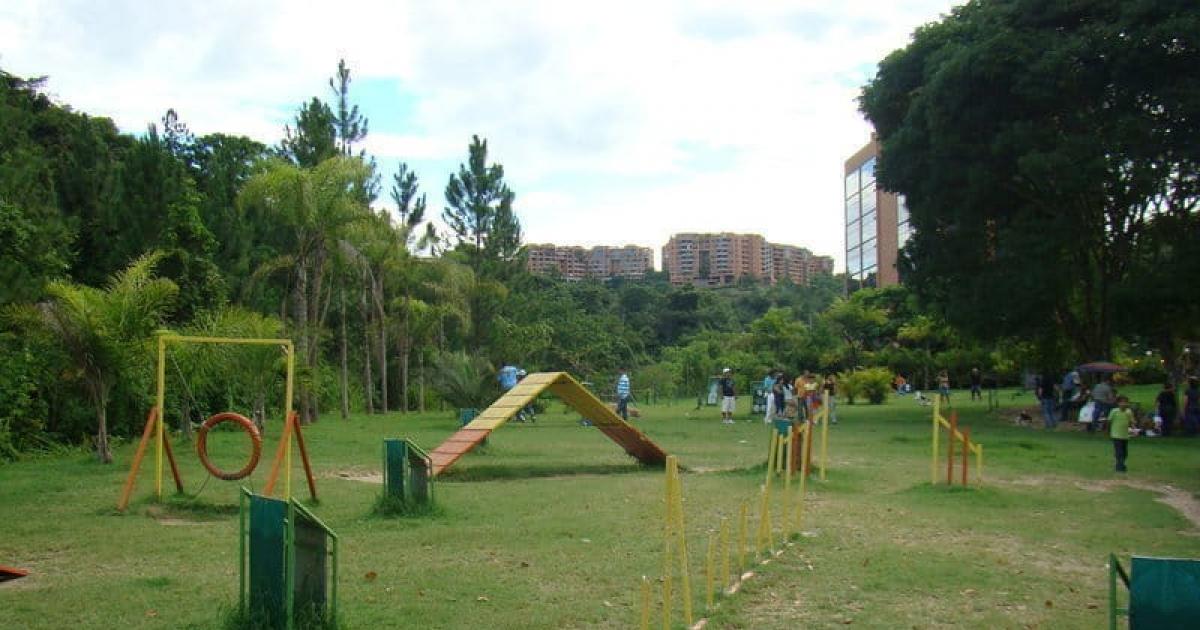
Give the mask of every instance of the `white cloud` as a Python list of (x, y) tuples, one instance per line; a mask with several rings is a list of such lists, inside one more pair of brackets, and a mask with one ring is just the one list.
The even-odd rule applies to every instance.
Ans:
[[(804, 245), (842, 259), (842, 162), (868, 139), (870, 130), (857, 113), (854, 99), (870, 65), (904, 43), (911, 30), (950, 9), (951, 1), (863, 2), (823, 0), (759, 3), (717, 2), (416, 2), (180, 2), (65, 2), (11, 1), (0, 8), (1, 67), (21, 75), (50, 74), (50, 90), (80, 110), (113, 117), (122, 128), (136, 132), (174, 106), (195, 131), (242, 133), (272, 143), (300, 101), (321, 94), (338, 57), (344, 56), (358, 77), (395, 78), (418, 97), (408, 130), (370, 135), (366, 148), (380, 157), (444, 163), (462, 161), (471, 133), (488, 137), (493, 157), (505, 165), (529, 240), (571, 243), (634, 242), (659, 248), (672, 232), (692, 230), (759, 231), (772, 240)], [(432, 197), (448, 173), (424, 173)]]

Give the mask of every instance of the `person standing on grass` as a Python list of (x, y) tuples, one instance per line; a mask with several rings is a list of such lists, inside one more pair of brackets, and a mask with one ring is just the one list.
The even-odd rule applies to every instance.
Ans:
[(1134, 418), (1132, 410), (1128, 408), (1128, 399), (1124, 396), (1120, 396), (1115, 399), (1117, 407), (1108, 414), (1108, 421), (1110, 428), (1110, 437), (1113, 443), (1116, 472), (1127, 472), (1126, 461), (1128, 453), (1128, 445), (1131, 424)]
[(1082, 383), (1079, 374), (1077, 370), (1071, 369), (1064, 377), (1061, 386), (1061, 396), (1060, 421), (1066, 422), (1075, 408), (1080, 399)]
[(723, 424), (734, 424), (733, 416), (736, 405), (736, 396), (733, 377), (731, 369), (727, 367), (723, 369), (721, 377), (718, 384), (722, 397), (721, 406), (722, 420)]
[(982, 375), (981, 370), (977, 367), (973, 367), (970, 372), (970, 392), (971, 400), (982, 400), (982, 393), (981, 389), (982, 385)]
[(621, 416), (623, 420), (628, 421), (628, 406), (631, 396), (631, 386), (627, 368), (622, 367), (616, 384), (617, 413)]
[(939, 396), (941, 400), (946, 406), (950, 406), (950, 379), (946, 370), (940, 370), (938, 377), (938, 382)]
[(1037, 386), (1037, 395), (1041, 403), (1042, 412), (1044, 417), (1044, 426), (1046, 430), (1054, 430), (1057, 424), (1057, 416), (1055, 412), (1055, 404), (1057, 400), (1057, 396), (1054, 389), (1057, 379), (1048, 372), (1041, 375), (1038, 379)]
[(765, 400), (765, 412), (763, 420), (764, 424), (770, 424), (775, 414), (776, 407), (775, 402), (775, 398), (773, 394), (776, 381), (776, 372), (769, 371), (762, 383), (762, 389)]
[(822, 388), (824, 392), (828, 394), (829, 416), (831, 424), (837, 424), (836, 407), (836, 381), (833, 374), (829, 374), (825, 376)]
[(1094, 406), (1093, 422), (1089, 423), (1088, 428), (1088, 432), (1094, 432), (1100, 421), (1107, 419), (1108, 415), (1114, 406), (1116, 393), (1109, 382), (1109, 376), (1101, 376), (1099, 383), (1092, 388), (1091, 395)]
[(1186, 436), (1195, 436), (1200, 425), (1200, 381), (1194, 376), (1188, 378), (1188, 387), (1185, 391), (1185, 398), (1183, 414), (1183, 428)]
[(1178, 416), (1178, 403), (1175, 388), (1171, 381), (1164, 383), (1163, 388), (1156, 398), (1156, 411), (1161, 420), (1160, 435), (1164, 437), (1170, 437), (1176, 420)]

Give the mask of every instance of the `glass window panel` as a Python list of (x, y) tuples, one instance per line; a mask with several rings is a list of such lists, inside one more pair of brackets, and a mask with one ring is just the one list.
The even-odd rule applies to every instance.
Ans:
[(864, 213), (862, 221), (862, 236), (863, 240), (875, 238), (877, 234), (877, 215), (874, 211), (870, 213)]
[(898, 215), (897, 213), (898, 223), (905, 223), (909, 221), (909, 212), (906, 201), (906, 197), (903, 195), (898, 195)]
[(847, 223), (858, 220), (860, 216), (860, 197), (856, 194), (846, 200), (845, 215), (846, 224)]
[(875, 183), (875, 174), (876, 158), (872, 157), (864, 163), (860, 170), (861, 174), (861, 182), (864, 187), (869, 183)]
[(848, 198), (858, 193), (859, 191), (859, 176), (858, 171), (855, 171), (845, 176), (845, 197)]
[(913, 231), (910, 223), (906, 222), (898, 225), (898, 247), (903, 248), (912, 235)]
[(852, 276), (854, 276), (860, 272), (862, 267), (861, 260), (861, 249), (855, 248), (848, 251), (847, 256), (847, 273)]
[(848, 250), (856, 247), (860, 244), (862, 239), (860, 230), (862, 225), (856, 221), (846, 226), (846, 249)]
[(864, 270), (868, 270), (874, 268), (877, 264), (877, 248), (875, 240), (870, 240), (862, 245), (862, 258), (861, 265)]
[(864, 187), (861, 197), (862, 212), (865, 213), (870, 211), (874, 211), (877, 207), (877, 199), (876, 188), (874, 184)]

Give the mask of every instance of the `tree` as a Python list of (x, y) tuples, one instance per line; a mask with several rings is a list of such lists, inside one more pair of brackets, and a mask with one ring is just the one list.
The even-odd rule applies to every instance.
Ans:
[(363, 141), (368, 133), (369, 120), (360, 113), (358, 106), (349, 104), (349, 88), (351, 81), (351, 73), (344, 59), (339, 59), (337, 74), (329, 80), (329, 86), (336, 100), (337, 108), (334, 120), (338, 151), (345, 156), (351, 156), (353, 144)]
[[(877, 170), (880, 186), (905, 195), (915, 232), (902, 254), (906, 282), (927, 302), (936, 303), (953, 325), (982, 338), (1033, 337), (1048, 329), (1069, 340), (1078, 356), (1087, 359), (1108, 358), (1117, 308), (1113, 288), (1131, 278), (1132, 264), (1156, 221), (1183, 218), (1197, 211), (1200, 146), (1200, 49), (1188, 34), (1200, 30), (1200, 5), (1185, 0), (1068, 2), (975, 0), (955, 9), (942, 21), (920, 28), (908, 46), (888, 56), (861, 95), (860, 107), (876, 128), (882, 151)], [(1180, 237), (1176, 246), (1196, 251)]]
[[(246, 183), (238, 200), (247, 211), (261, 213), (275, 221), (286, 240), (284, 254), (261, 265), (256, 273), (263, 277), (281, 271), (288, 272), (287, 292), (290, 296), (281, 306), (281, 312), (288, 313), (287, 302), (291, 303), (293, 334), (297, 336), (296, 352), (311, 374), (319, 365), (320, 337), (331, 298), (330, 287), (325, 285), (331, 257), (349, 225), (366, 217), (368, 212), (353, 187), (368, 173), (367, 167), (357, 158), (334, 157), (310, 169), (278, 161)], [(316, 401), (310, 388), (301, 383), (299, 388), (300, 416), (303, 422), (315, 421), (317, 415)]]
[(856, 299), (857, 293), (849, 299), (839, 299), (821, 316), (822, 322), (845, 342), (847, 368), (852, 370), (860, 367), (863, 351), (871, 347), (873, 341), (879, 337), (879, 329), (887, 323), (887, 313), (882, 309), (865, 305), (862, 299)]
[(521, 238), (520, 224), (512, 210), (515, 195), (504, 181), (504, 170), (501, 164), (487, 164), (488, 143), (475, 135), (469, 147), (469, 159), (466, 165), (460, 164), (459, 173), (451, 175), (445, 190), (446, 207), (442, 213), (457, 242), (457, 247), (465, 253), (468, 262), (477, 275), (496, 276), (506, 264), (515, 260), (519, 254)]
[(51, 333), (59, 337), (82, 381), (97, 418), (96, 451), (102, 463), (111, 463), (112, 457), (109, 446), (107, 413), (111, 391), (123, 372), (136, 363), (139, 352), (148, 356), (148, 341), (153, 331), (163, 323), (178, 293), (178, 288), (170, 280), (154, 277), (153, 269), (160, 255), (147, 254), (134, 261), (129, 267), (112, 278), (104, 290), (62, 281), (52, 282), (47, 289), (50, 299), (41, 305), (44, 323)]
[(309, 102), (301, 106), (294, 121), (295, 127), (285, 126), (285, 137), (281, 142), (279, 149), (280, 154), (298, 166), (311, 168), (330, 158), (340, 154), (337, 124), (338, 120), (327, 104), (314, 96)]

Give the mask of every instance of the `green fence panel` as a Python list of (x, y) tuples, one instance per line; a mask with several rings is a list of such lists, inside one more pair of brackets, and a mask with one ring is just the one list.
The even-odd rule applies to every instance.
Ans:
[(329, 536), (323, 526), (315, 522), (302, 513), (296, 511), (295, 535), (294, 604), (297, 614), (306, 616), (310, 614), (318, 618), (323, 617), (326, 609), (328, 544)]
[(249, 505), (250, 516), (249, 531), (249, 611), (253, 619), (260, 620), (265, 627), (278, 628), (284, 627), (286, 622), (285, 601), (285, 549), (287, 502), (257, 495), (251, 495)]
[(384, 469), (385, 491), (387, 495), (403, 500), (407, 500), (406, 491), (406, 486), (408, 474), (408, 447), (406, 441), (401, 439), (384, 439)]
[(1130, 592), (1130, 628), (1135, 629), (1192, 629), (1200, 627), (1200, 560), (1154, 558), (1134, 556), (1132, 560)]

